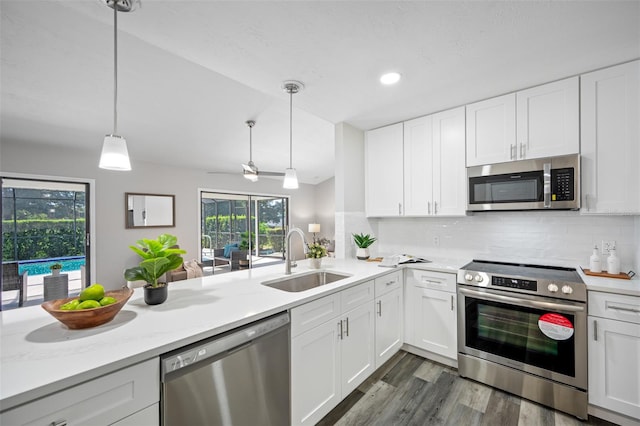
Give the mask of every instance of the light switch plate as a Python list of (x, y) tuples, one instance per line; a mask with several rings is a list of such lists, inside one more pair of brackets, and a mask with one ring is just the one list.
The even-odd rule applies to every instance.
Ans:
[(616, 241), (614, 240), (602, 240), (601, 251), (602, 254), (608, 256), (611, 248), (615, 247)]

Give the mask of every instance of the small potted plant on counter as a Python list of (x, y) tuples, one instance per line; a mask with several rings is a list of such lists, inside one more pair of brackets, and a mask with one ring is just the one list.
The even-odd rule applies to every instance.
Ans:
[(326, 247), (318, 243), (313, 243), (308, 245), (307, 258), (311, 258), (311, 267), (314, 269), (320, 269), (321, 265), (322, 258), (327, 256), (327, 251)]
[(362, 260), (367, 260), (370, 256), (368, 247), (372, 245), (377, 239), (374, 237), (367, 234), (359, 233), (361, 234), (353, 234), (354, 241), (358, 248), (356, 254), (357, 259)]
[(59, 276), (62, 268), (62, 264), (56, 262), (49, 267), (53, 276)]
[(124, 270), (124, 278), (129, 281), (143, 280), (147, 283), (144, 287), (144, 294), (145, 302), (150, 305), (160, 304), (166, 301), (168, 293), (167, 287), (167, 283), (158, 282), (159, 278), (167, 272), (175, 269), (182, 265), (183, 261), (181, 255), (187, 252), (177, 247), (177, 237), (169, 234), (162, 234), (156, 239), (143, 239), (136, 242), (137, 246), (130, 246), (130, 249), (137, 253), (143, 259), (138, 266)]

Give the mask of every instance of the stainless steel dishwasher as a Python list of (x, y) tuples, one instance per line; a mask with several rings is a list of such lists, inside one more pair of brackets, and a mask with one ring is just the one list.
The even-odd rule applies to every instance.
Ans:
[(238, 426), (253, 425), (290, 425), (289, 339), (290, 329), (288, 313), (282, 313), (166, 354), (161, 357), (162, 407), (162, 424), (166, 426), (199, 425), (234, 425)]

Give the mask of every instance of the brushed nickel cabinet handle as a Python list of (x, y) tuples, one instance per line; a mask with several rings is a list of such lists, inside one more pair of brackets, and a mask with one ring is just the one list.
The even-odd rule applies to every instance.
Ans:
[(65, 420), (58, 420), (50, 423), (50, 426), (67, 426), (67, 421)]
[(594, 341), (597, 341), (598, 339), (598, 333), (597, 324), (597, 320), (594, 320), (593, 324), (594, 334)]
[(438, 211), (438, 205), (437, 201), (434, 201), (434, 215), (437, 215)]
[(378, 306), (378, 314), (381, 318), (382, 314), (382, 302), (380, 301), (377, 302)]
[(515, 155), (514, 153), (516, 148), (516, 145), (512, 144), (510, 144), (510, 159), (514, 159)]
[(346, 323), (345, 334), (347, 338), (349, 335), (349, 319), (347, 316), (346, 321)]
[(428, 209), (427, 209), (428, 211), (429, 216), (431, 213), (431, 203), (429, 200), (427, 203)]
[(344, 339), (343, 338), (343, 326), (342, 321), (339, 321), (338, 325), (339, 333), (338, 335), (340, 340)]
[(455, 310), (454, 309), (454, 297), (455, 296), (451, 295), (451, 311)]

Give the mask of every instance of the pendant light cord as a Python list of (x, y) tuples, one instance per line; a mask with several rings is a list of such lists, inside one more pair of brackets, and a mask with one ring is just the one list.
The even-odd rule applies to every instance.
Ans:
[(293, 87), (289, 87), (290, 101), (290, 167), (288, 168), (292, 169), (292, 118), (292, 105)]
[(114, 20), (114, 105), (113, 134), (117, 136), (117, 110), (118, 86), (117, 67), (118, 69), (117, 60), (118, 57), (117, 52), (117, 18), (118, 0), (113, 0)]

